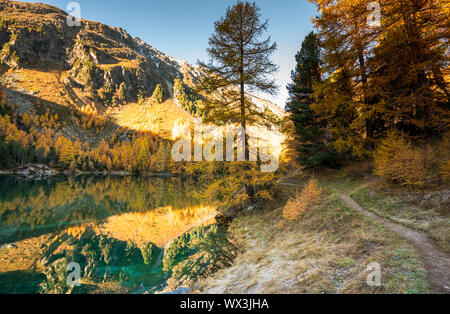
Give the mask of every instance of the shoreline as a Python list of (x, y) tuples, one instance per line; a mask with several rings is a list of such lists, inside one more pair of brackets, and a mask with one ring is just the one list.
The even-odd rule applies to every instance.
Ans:
[(183, 174), (165, 173), (152, 172), (148, 171), (140, 172), (134, 172), (118, 170), (106, 171), (101, 171), (97, 170), (89, 171), (73, 170), (53, 168), (40, 164), (32, 164), (19, 168), (4, 170), (6, 169), (0, 169), (0, 176), (11, 176), (28, 180), (40, 180), (60, 176), (81, 176), (85, 175), (108, 176), (121, 176), (126, 177), (130, 176), (153, 177), (158, 177), (167, 178), (184, 176)]

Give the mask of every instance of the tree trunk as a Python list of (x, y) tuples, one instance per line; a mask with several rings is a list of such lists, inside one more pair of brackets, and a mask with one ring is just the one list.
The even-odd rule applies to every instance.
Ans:
[(241, 64), (240, 65), (240, 98), (241, 120), (241, 126), (243, 130), (245, 133), (245, 142), (244, 144), (245, 160), (249, 160), (249, 156), (248, 139), (246, 129), (246, 119), (245, 98), (245, 91), (244, 70), (244, 45), (242, 36), (241, 35), (240, 60)]
[[(371, 105), (369, 104), (368, 89), (368, 80), (366, 66), (364, 56), (364, 52), (362, 42), (359, 31), (358, 25), (356, 25), (356, 45), (358, 57), (360, 68), (360, 73), (362, 85), (363, 101), (367, 109)], [(367, 138), (371, 140), (369, 149), (372, 150), (374, 149), (373, 142), (374, 137), (373, 126), (373, 118), (367, 118), (365, 122), (366, 128), (366, 134)]]
[(435, 81), (436, 85), (446, 94), (449, 104), (450, 102), (450, 93), (449, 91), (440, 67), (439, 65), (435, 64), (433, 64), (432, 68), (433, 74)]

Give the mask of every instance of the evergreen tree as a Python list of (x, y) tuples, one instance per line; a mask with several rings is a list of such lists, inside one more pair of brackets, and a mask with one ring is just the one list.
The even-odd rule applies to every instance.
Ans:
[(296, 58), (297, 65), (291, 75), (292, 83), (287, 86), (290, 97), (286, 105), (286, 110), (291, 113), (291, 118), (294, 123), (296, 132), (296, 138), (298, 142), (297, 149), (299, 153), (298, 158), (301, 165), (307, 167), (322, 165), (336, 166), (335, 154), (326, 142), (324, 134), (324, 123), (315, 113), (310, 106), (316, 102), (313, 95), (313, 84), (321, 82), (321, 65), (319, 41), (315, 33), (311, 32), (303, 41), (301, 50), (297, 53)]
[(178, 104), (185, 110), (192, 115), (197, 117), (201, 117), (202, 102), (201, 97), (191, 88), (187, 85), (180, 79), (174, 79), (174, 97)]
[(153, 93), (152, 97), (152, 101), (158, 103), (162, 103), (163, 101), (163, 89), (161, 84), (157, 84)]
[(174, 97), (184, 108), (184, 104), (188, 103), (189, 99), (187, 89), (187, 87), (182, 80), (178, 79), (175, 79), (174, 82)]
[(125, 84), (123, 81), (120, 85), (118, 92), (118, 97), (119, 101), (124, 102), (126, 102), (126, 95), (125, 88)]

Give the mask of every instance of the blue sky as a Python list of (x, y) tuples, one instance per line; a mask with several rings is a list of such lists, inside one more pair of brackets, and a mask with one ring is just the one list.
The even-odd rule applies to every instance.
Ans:
[[(180, 60), (185, 60), (192, 64), (196, 64), (197, 60), (207, 61), (206, 49), (208, 44), (208, 40), (213, 30), (213, 22), (225, 14), (227, 7), (234, 4), (236, 0), (139, 0), (77, 0), (81, 7), (82, 18), (99, 22), (124, 29), (133, 36), (137, 36), (168, 55)], [(280, 66), (280, 70), (275, 76), (280, 86), (279, 93), (274, 100), (283, 108), (287, 96), (286, 85), (290, 80), (290, 73), (295, 65), (295, 54), (300, 49), (302, 40), (313, 28), (311, 20), (316, 14), (315, 6), (306, 0), (254, 0), (261, 9), (262, 17), (269, 19), (269, 28), (268, 32), (278, 44), (278, 50), (273, 56), (274, 62)], [(40, 0), (31, 2), (42, 2), (57, 6), (66, 11), (69, 1), (59, 0)]]

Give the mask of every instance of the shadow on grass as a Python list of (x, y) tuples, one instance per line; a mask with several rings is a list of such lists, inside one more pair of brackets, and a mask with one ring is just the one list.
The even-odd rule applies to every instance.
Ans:
[(37, 294), (40, 292), (39, 285), (45, 279), (45, 275), (41, 273), (28, 271), (13, 271), (5, 273), (0, 273), (0, 294)]

